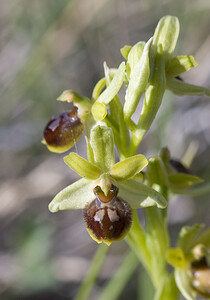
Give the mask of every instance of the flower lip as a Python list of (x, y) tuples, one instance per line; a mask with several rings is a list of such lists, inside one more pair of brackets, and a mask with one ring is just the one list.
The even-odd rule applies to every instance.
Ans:
[[(44, 142), (48, 147), (51, 150), (57, 152), (62, 152), (66, 151), (73, 146), (76, 141), (80, 138), (83, 132), (84, 128), (84, 126), (77, 114), (77, 107), (74, 107), (71, 111), (67, 111), (63, 113), (57, 115), (51, 118), (51, 119), (46, 126), (44, 130)], [(56, 151), (57, 148), (60, 151)]]
[[(132, 211), (130, 205), (126, 202), (120, 198), (116, 197), (118, 190), (113, 184), (107, 196), (104, 195), (100, 187), (96, 186), (94, 190), (96, 197), (93, 201), (87, 204), (84, 210), (84, 218), (87, 230), (90, 235), (95, 241), (99, 243), (103, 242), (109, 245), (114, 241), (118, 241), (123, 239), (128, 232), (131, 226), (132, 220)], [(104, 203), (104, 199), (108, 196), (108, 201)]]

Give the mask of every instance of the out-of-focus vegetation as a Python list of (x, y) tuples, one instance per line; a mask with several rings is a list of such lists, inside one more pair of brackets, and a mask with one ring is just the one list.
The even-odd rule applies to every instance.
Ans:
[[(41, 143), (43, 129), (51, 116), (64, 111), (68, 106), (55, 100), (63, 90), (71, 88), (84, 95), (90, 97), (94, 85), (103, 73), (103, 60), (111, 67), (118, 66), (122, 59), (119, 49), (126, 44), (134, 44), (140, 40), (147, 40), (151, 36), (158, 21), (163, 15), (170, 14), (175, 15), (179, 18), (181, 26), (181, 35), (176, 54), (193, 54), (199, 65), (182, 78), (189, 82), (210, 87), (210, 0), (193, 1), (189, 0), (100, 0), (32, 0), (0, 1), (0, 81), (1, 85), (0, 134), (0, 225), (0, 298), (5, 300), (22, 299), (50, 300), (73, 299), (89, 265), (97, 244), (90, 239), (85, 229), (80, 211), (62, 212), (53, 215), (49, 213), (47, 206), (51, 199), (58, 191), (78, 178), (63, 162), (62, 155), (51, 154)], [(160, 148), (167, 145), (170, 149), (173, 157), (181, 158), (188, 147), (199, 147), (191, 169), (206, 180), (210, 180), (210, 101), (206, 96), (177, 98), (169, 92), (165, 96), (161, 110), (153, 126), (142, 143), (141, 152), (148, 157), (157, 153)], [(203, 222), (209, 225), (209, 195), (200, 198), (178, 197), (172, 199), (169, 217), (174, 244), (181, 225)], [(97, 299), (103, 287), (104, 281), (111, 276), (114, 270), (123, 260), (128, 247), (123, 241), (112, 246), (90, 299)], [(120, 299), (150, 299), (147, 289), (139, 286), (138, 277), (145, 277), (139, 268), (135, 273)], [(85, 152), (85, 140), (80, 140), (74, 150), (83, 156)]]

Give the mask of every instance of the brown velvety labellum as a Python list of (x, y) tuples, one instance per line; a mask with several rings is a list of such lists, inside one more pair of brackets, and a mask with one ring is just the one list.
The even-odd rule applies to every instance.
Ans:
[(77, 108), (75, 107), (74, 106), (73, 110), (62, 113), (53, 117), (46, 126), (44, 132), (44, 137), (45, 141), (48, 145), (56, 147), (56, 146), (60, 146), (60, 147), (73, 144), (79, 139), (82, 134), (84, 129), (84, 125), (81, 122), (77, 114)]
[(192, 281), (191, 283), (193, 288), (200, 296), (205, 297), (210, 297), (210, 269), (205, 258), (205, 257), (200, 260), (200, 261), (192, 263), (191, 267), (191, 271)]
[(130, 228), (132, 221), (132, 214), (130, 206), (123, 200), (115, 196), (114, 196), (111, 201), (105, 203), (101, 201), (99, 197), (98, 197), (91, 202), (87, 204), (84, 210), (84, 217), (86, 224), (87, 229), (91, 232), (98, 241), (114, 241), (119, 240), (123, 238)]

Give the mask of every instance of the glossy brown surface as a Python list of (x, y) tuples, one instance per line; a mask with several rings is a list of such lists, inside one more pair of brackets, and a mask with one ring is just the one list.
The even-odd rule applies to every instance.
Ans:
[(184, 166), (181, 162), (175, 159), (170, 159), (170, 163), (175, 170), (179, 173), (183, 173), (187, 174), (192, 175), (192, 171)]
[(205, 258), (197, 262), (192, 264), (191, 270), (192, 282), (192, 286), (195, 291), (200, 295), (204, 297), (210, 297), (210, 269), (206, 262)]
[(90, 203), (88, 203), (84, 210), (84, 217), (86, 224), (87, 228), (96, 238), (99, 241), (107, 240), (112, 241), (119, 240), (124, 237), (131, 225), (132, 219), (132, 214), (130, 206), (124, 201), (119, 198), (114, 197), (110, 202), (106, 204), (102, 202), (97, 198)]
[(84, 125), (81, 122), (77, 114), (77, 108), (75, 108), (71, 111), (68, 111), (53, 117), (46, 126), (44, 132), (44, 139), (47, 144), (51, 146), (65, 146), (69, 144), (73, 144), (79, 139), (82, 134), (84, 129)]

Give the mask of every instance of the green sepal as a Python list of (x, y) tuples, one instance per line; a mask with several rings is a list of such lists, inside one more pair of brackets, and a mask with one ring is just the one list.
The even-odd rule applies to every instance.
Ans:
[(85, 137), (87, 149), (87, 153), (88, 161), (92, 163), (93, 165), (95, 161), (94, 160), (94, 155), (93, 150), (90, 144), (90, 142), (88, 138), (89, 137)]
[(109, 171), (109, 169), (113, 166), (115, 162), (114, 149), (114, 144), (113, 133), (111, 129), (111, 128), (102, 125), (98, 125), (93, 128), (92, 129), (90, 133), (90, 145), (92, 148), (94, 157), (94, 161), (96, 165), (100, 168), (101, 168), (104, 173)]
[(170, 75), (171, 76), (177, 76), (182, 73), (187, 71), (193, 67), (197, 66), (198, 65), (193, 56), (177, 56), (168, 60), (166, 64), (166, 73)]
[(94, 107), (98, 105), (98, 101), (99, 102), (106, 105), (116, 96), (120, 89), (124, 81), (125, 73), (125, 62), (122, 62), (119, 67), (113, 78), (111, 82), (108, 86), (100, 95), (97, 100), (93, 105), (91, 110), (93, 115), (96, 120), (98, 120), (97, 113), (97, 109), (99, 109)]
[(178, 240), (177, 247), (182, 249), (183, 250), (185, 254), (189, 254), (192, 248), (193, 247), (195, 246), (198, 235), (200, 232), (204, 227), (204, 225), (200, 224), (195, 224), (192, 226), (185, 226), (181, 229)]
[(168, 248), (166, 252), (166, 258), (167, 262), (173, 266), (174, 268), (178, 268), (182, 269), (186, 267), (186, 265), (187, 261), (186, 261), (184, 253), (182, 249), (178, 248)]
[(157, 157), (153, 157), (149, 159), (149, 163), (147, 167), (147, 171), (146, 173), (148, 178), (152, 185), (153, 183), (157, 184), (161, 186), (168, 186), (169, 182), (168, 181), (168, 175), (164, 164), (162, 160), (158, 155)]
[(200, 234), (196, 241), (196, 244), (201, 244), (207, 247), (208, 248), (210, 248), (210, 228), (204, 231), (204, 232)]
[(181, 95), (205, 95), (210, 96), (210, 90), (204, 87), (199, 86), (186, 83), (175, 78), (169, 77), (167, 77), (167, 88), (173, 92), (174, 94)]
[(161, 18), (155, 30), (155, 31), (153, 39), (153, 46), (155, 53), (160, 51), (159, 50), (159, 46), (161, 45), (163, 54), (164, 54), (166, 60), (171, 54), (172, 54), (175, 48), (179, 34), (179, 30), (180, 28), (178, 18), (173, 16), (166, 16), (162, 18)]
[(141, 42), (139, 42), (133, 46), (128, 55), (128, 60), (126, 66), (126, 70), (128, 77), (129, 78), (130, 78), (130, 74), (133, 69), (139, 61), (141, 57), (145, 46), (145, 42), (139, 41)]
[(127, 60), (128, 58), (129, 53), (132, 48), (132, 46), (128, 45), (126, 45), (120, 49), (120, 51), (123, 57)]
[(49, 206), (49, 210), (54, 213), (60, 210), (77, 209), (81, 209), (85, 208), (86, 204), (92, 201), (95, 197), (93, 190), (96, 185), (94, 181), (90, 181), (83, 178), (68, 186), (58, 193), (50, 203)]
[(138, 62), (133, 69), (131, 69), (130, 79), (127, 90), (126, 91), (124, 109), (124, 115), (125, 119), (129, 124), (129, 120), (135, 111), (137, 107), (141, 97), (145, 90), (146, 86), (147, 85), (150, 73), (149, 56), (149, 50), (152, 39), (150, 39), (145, 46), (141, 57)]
[(182, 173), (177, 173), (175, 174), (171, 174), (168, 176), (170, 185), (170, 188), (175, 191), (177, 190), (186, 189), (190, 188), (191, 187), (196, 184), (201, 183), (203, 180), (200, 178), (199, 177), (188, 174)]
[(68, 166), (82, 177), (88, 179), (88, 180), (92, 180), (96, 179), (102, 174), (102, 170), (101, 169), (90, 162), (86, 160), (77, 154), (78, 153), (71, 152), (69, 155), (64, 157), (64, 161)]
[(167, 206), (167, 202), (165, 198), (159, 193), (153, 189), (141, 183), (134, 180), (125, 180), (127, 181), (120, 182), (120, 181), (115, 184), (119, 186), (119, 196), (130, 204), (131, 207), (135, 209), (142, 207), (147, 207), (156, 205), (156, 206), (160, 208), (164, 208)]
[(110, 170), (110, 175), (115, 179), (119, 181), (122, 181), (134, 176), (139, 173), (142, 169), (148, 165), (148, 162), (144, 155), (139, 154), (128, 158), (115, 164)]

